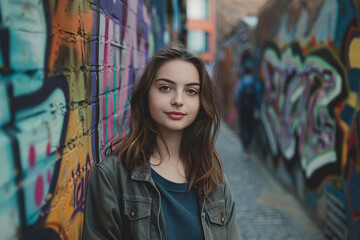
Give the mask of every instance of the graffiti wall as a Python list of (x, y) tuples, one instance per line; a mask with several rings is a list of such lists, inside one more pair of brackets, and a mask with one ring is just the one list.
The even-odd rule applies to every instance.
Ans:
[(319, 1), (301, 0), (292, 2), (279, 0), (270, 2), (260, 13), (257, 31), (260, 52), (257, 64), (258, 70), (263, 74), (264, 94), (261, 113), (261, 117), (267, 142), (268, 164), (279, 178), (294, 190), (297, 194), (316, 215), (323, 225), (325, 234), (332, 239), (360, 239), (360, 233), (360, 91), (360, 2), (356, 0), (325, 0)]
[[(0, 150), (1, 154), (0, 187), (0, 239), (77, 239), (81, 237), (86, 188), (94, 165), (103, 159), (104, 151), (116, 134), (123, 134), (129, 126), (125, 118), (130, 114), (128, 97), (154, 46), (150, 40), (152, 19), (149, 0), (66, 0), (62, 1), (50, 0), (0, 0)], [(163, 45), (174, 39), (158, 40), (158, 46)], [(157, 24), (164, 26), (167, 20), (160, 20)], [(163, 32), (171, 31), (170, 27)]]

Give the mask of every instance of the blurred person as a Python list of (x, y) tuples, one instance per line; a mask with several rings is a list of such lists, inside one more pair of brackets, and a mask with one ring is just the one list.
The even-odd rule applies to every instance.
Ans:
[(244, 153), (243, 159), (247, 161), (250, 157), (250, 146), (255, 130), (256, 123), (259, 119), (259, 111), (260, 91), (259, 86), (256, 82), (252, 73), (252, 70), (250, 66), (246, 66), (244, 72), (243, 76), (238, 83), (236, 89), (236, 95), (235, 99), (238, 112), (238, 119), (240, 131), (240, 136), (243, 147)]
[(87, 191), (83, 232), (83, 239), (166, 239), (170, 240), (183, 239), (240, 239), (235, 220), (235, 203), (229, 186), (224, 176), (222, 162), (215, 148), (215, 138), (219, 128), (219, 115), (216, 100), (216, 95), (209, 76), (201, 59), (187, 50), (180, 43), (172, 47), (161, 50), (150, 59), (130, 99), (131, 104), (130, 127), (128, 135), (117, 138), (109, 149), (109, 155), (94, 168)]

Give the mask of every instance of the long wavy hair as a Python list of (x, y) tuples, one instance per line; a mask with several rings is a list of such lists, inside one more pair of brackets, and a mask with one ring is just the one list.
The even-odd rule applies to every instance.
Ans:
[(168, 61), (176, 59), (185, 61), (191, 63), (196, 67), (199, 74), (200, 82), (200, 108), (197, 116), (193, 123), (184, 130), (180, 147), (180, 159), (184, 162), (186, 179), (189, 181), (189, 191), (192, 186), (198, 191), (198, 194), (204, 193), (206, 197), (218, 186), (224, 183), (224, 176), (222, 162), (215, 148), (215, 139), (217, 135), (220, 123), (219, 120), (218, 95), (212, 84), (211, 80), (206, 70), (203, 60), (189, 51), (180, 43), (176, 43), (175, 45), (165, 49), (160, 50), (157, 54), (150, 58), (141, 77), (130, 98), (131, 109), (129, 134), (117, 138), (112, 142), (109, 153), (116, 155), (126, 169), (131, 170), (138, 166), (147, 164), (149, 157), (156, 151), (160, 153), (159, 146), (157, 142), (157, 137), (167, 146), (165, 141), (152, 118), (149, 111), (148, 98), (148, 92), (157, 72), (162, 65)]

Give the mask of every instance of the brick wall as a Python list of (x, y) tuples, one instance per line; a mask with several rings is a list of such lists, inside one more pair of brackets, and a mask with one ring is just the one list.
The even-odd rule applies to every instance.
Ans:
[[(126, 118), (130, 113), (128, 97), (149, 56), (156, 50), (176, 37), (180, 38), (182, 32), (167, 25), (168, 19), (164, 17), (158, 21), (160, 28), (152, 28), (151, 21), (159, 7), (166, 4), (166, 0), (152, 4), (147, 0), (110, 0), (98, 1), (84, 0), (44, 1), (34, 0), (22, 1), (2, 0), (0, 4), (0, 149), (1, 156), (0, 181), (0, 234), (2, 239), (79, 239), (81, 235), (86, 187), (88, 183), (92, 167), (104, 157), (104, 150), (116, 134), (123, 134), (129, 126)], [(172, 17), (172, 11), (181, 11), (179, 1), (172, 1), (172, 6), (165, 8)], [(159, 34), (170, 36), (166, 38), (155, 38)], [(117, 129), (117, 122), (122, 119), (121, 123)], [(185, 20), (179, 20), (183, 25)]]

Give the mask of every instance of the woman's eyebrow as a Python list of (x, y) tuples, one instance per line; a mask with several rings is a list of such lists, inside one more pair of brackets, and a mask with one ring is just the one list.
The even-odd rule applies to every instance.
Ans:
[[(173, 85), (177, 85), (176, 82), (173, 81), (169, 79), (164, 78), (160, 78), (156, 80), (155, 81), (155, 82), (162, 81), (164, 81), (168, 83)], [(194, 82), (190, 83), (185, 84), (185, 86), (192, 86), (196, 85), (200, 86), (200, 83)]]

